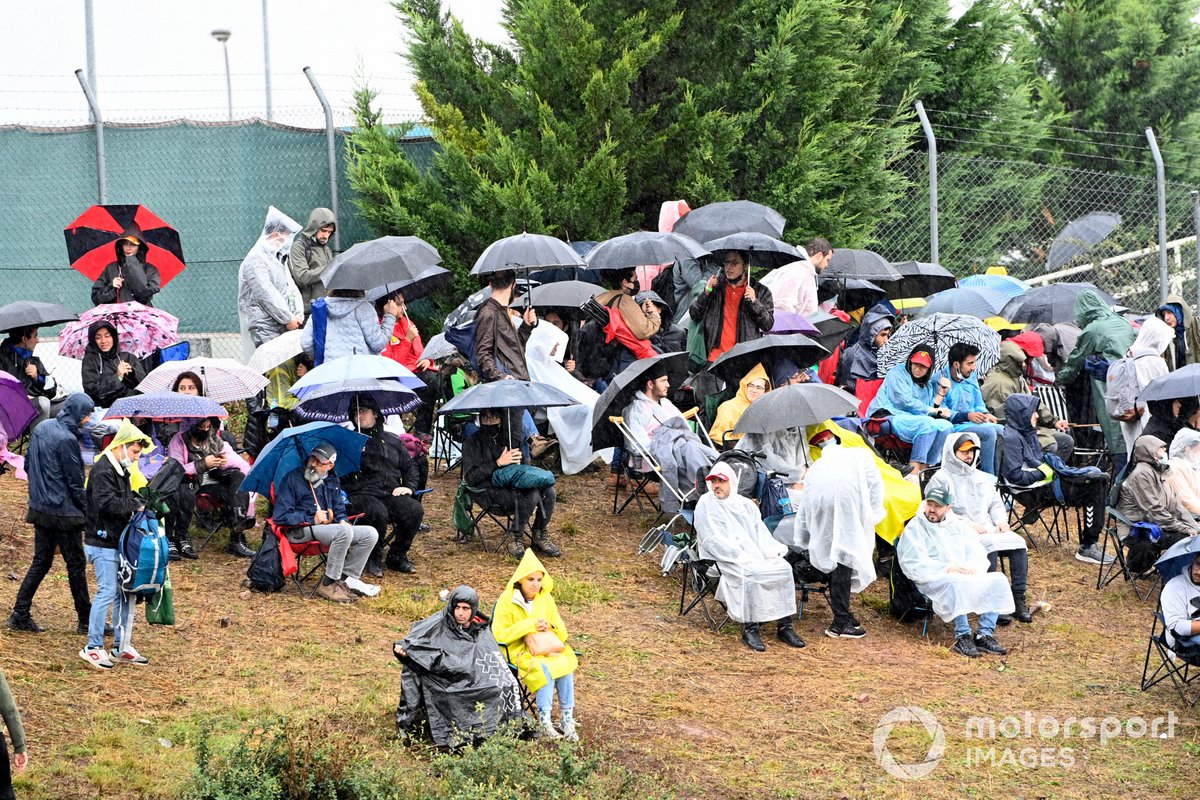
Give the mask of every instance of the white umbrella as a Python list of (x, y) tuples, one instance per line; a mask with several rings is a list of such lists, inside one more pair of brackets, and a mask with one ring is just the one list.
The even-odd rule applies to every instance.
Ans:
[(193, 372), (201, 378), (205, 396), (219, 403), (245, 399), (254, 396), (267, 386), (268, 381), (261, 375), (234, 359), (199, 357), (185, 360), (165, 362), (148, 374), (138, 386), (137, 390), (146, 393), (171, 391), (176, 378), (183, 372)]
[(288, 331), (258, 347), (254, 352), (247, 365), (249, 369), (257, 373), (262, 374), (303, 352), (301, 342), (303, 330), (297, 329), (292, 331)]

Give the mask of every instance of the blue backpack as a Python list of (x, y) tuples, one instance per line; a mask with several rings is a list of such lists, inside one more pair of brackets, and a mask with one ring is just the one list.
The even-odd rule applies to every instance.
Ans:
[(168, 544), (165, 532), (161, 530), (157, 518), (149, 511), (143, 511), (134, 515), (123, 531), (118, 544), (118, 583), (123, 592), (148, 599), (161, 591), (166, 579), (168, 560)]

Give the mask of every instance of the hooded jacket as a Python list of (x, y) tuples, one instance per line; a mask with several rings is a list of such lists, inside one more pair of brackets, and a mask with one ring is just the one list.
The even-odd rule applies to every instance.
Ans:
[(1169, 400), (1154, 400), (1147, 403), (1149, 418), (1140, 434), (1155, 436), (1168, 445), (1172, 443), (1176, 434), (1187, 426), (1187, 420), (1196, 410), (1200, 404), (1195, 397), (1178, 399), (1181, 405), (1179, 415), (1175, 416), (1173, 406), (1175, 401)]
[(732, 434), (733, 429), (751, 403), (748, 396), (747, 387), (750, 382), (757, 380), (766, 381), (767, 392), (772, 389), (772, 383), (761, 363), (756, 365), (741, 379), (736, 396), (719, 405), (714, 422), (709, 433), (712, 440), (719, 446), (723, 444), (726, 439), (726, 434), (730, 434), (728, 440), (735, 441), (741, 438), (741, 434)]
[(93, 411), (93, 401), (87, 394), (77, 393), (69, 397), (54, 420), (49, 420), (36, 427), (31, 435), (25, 464), (28, 475), (28, 506), (32, 515), (43, 518), (31, 520), (37, 523), (44, 522), (46, 517), (57, 518), (57, 528), (83, 528), (87, 505), (84, 470), (79, 443), (81, 422)]
[(651, 300), (660, 311), (660, 325), (657, 331), (650, 336), (650, 343), (658, 353), (678, 352), (685, 350), (687, 334), (686, 330), (678, 325), (672, 323), (672, 309), (657, 293), (651, 290), (647, 290), (636, 295), (634, 299), (639, 306), (647, 299)]
[(295, 317), (304, 317), (304, 305), (300, 292), (292, 278), (283, 254), (264, 233), (241, 262), (238, 275), (238, 311), (244, 339), (249, 338), (250, 350), (244, 354), (248, 360), (254, 349), (286, 332), (286, 325)]
[[(1002, 425), (1005, 421), (1004, 402), (1009, 396), (1015, 394), (1033, 394), (1025, 375), (1026, 354), (1019, 346), (1009, 341), (1001, 342), (999, 361), (986, 376), (981, 388), (983, 399), (989, 411), (995, 416)], [(1038, 405), (1039, 421), (1039, 428), (1052, 428), (1059, 421), (1044, 401)]]
[(879, 349), (874, 345), (874, 339), (882, 330), (895, 327), (895, 319), (882, 306), (876, 305), (865, 313), (857, 341), (843, 352), (839, 370), (840, 382), (853, 394), (859, 379), (874, 380), (878, 378), (878, 366), (877, 361)]
[(133, 490), (132, 479), (136, 461), (128, 467), (122, 466), (114, 454), (115, 449), (128, 443), (139, 442), (143, 445), (142, 456), (154, 451), (153, 443), (127, 419), (123, 419), (113, 440), (97, 459), (89, 473), (86, 484), (87, 498), (85, 544), (104, 549), (116, 549), (122, 532), (132, 516), (145, 503)]
[[(952, 499), (951, 505), (954, 513), (971, 522), (992, 527), (1007, 523), (1008, 513), (998, 491), (996, 478), (977, 467), (980, 451), (980, 438), (975, 432), (964, 432), (948, 436), (943, 446), (941, 467), (930, 481), (930, 489), (936, 484), (949, 488)], [(965, 436), (975, 444), (975, 457), (972, 463), (963, 462), (956, 455), (956, 447)]]
[[(717, 283), (711, 292), (702, 289), (690, 306), (688, 312), (691, 319), (702, 325), (703, 330), (705, 353), (709, 354), (720, 345), (724, 315), (725, 293), (728, 282), (723, 270), (717, 274)], [(735, 342), (739, 343), (759, 338), (770, 331), (774, 323), (773, 298), (769, 289), (756, 281), (750, 280), (747, 273), (747, 280), (756, 293), (756, 299), (753, 303), (744, 297), (736, 310)]]
[[(18, 344), (11, 338), (6, 338), (0, 345), (0, 369), (18, 379), (22, 384), (28, 396), (53, 398), (58, 392), (53, 382), (46, 383), (47, 372), (41, 360), (31, 352), (20, 349)], [(25, 371), (27, 364), (33, 364), (37, 369), (39, 378), (30, 378)]]
[[(498, 643), (507, 647), (509, 662), (517, 667), (520, 678), (531, 693), (535, 692), (547, 684), (542, 665), (546, 666), (553, 680), (573, 673), (578, 665), (577, 656), (569, 644), (562, 652), (547, 656), (534, 656), (525, 644), (525, 637), (536, 631), (538, 619), (546, 619), (551, 631), (565, 644), (569, 635), (553, 596), (554, 580), (531, 549), (527, 549), (518, 567), (497, 600), (492, 621), (492, 631)], [(521, 592), (516, 583), (535, 572), (541, 572), (543, 576), (542, 585), (537, 595), (527, 603), (513, 594)]]
[(1178, 494), (1185, 508), (1194, 516), (1200, 516), (1200, 432), (1185, 427), (1177, 433), (1169, 447), (1170, 468), (1167, 472), (1167, 480)]
[(1196, 319), (1190, 306), (1180, 295), (1170, 294), (1154, 314), (1161, 320), (1165, 311), (1170, 310), (1176, 316), (1175, 337), (1170, 360), (1172, 370), (1188, 364), (1196, 363), (1200, 358), (1200, 322)]
[[(1131, 325), (1108, 307), (1101, 298), (1091, 291), (1084, 291), (1075, 300), (1075, 320), (1082, 330), (1069, 357), (1057, 374), (1058, 383), (1066, 385), (1073, 383), (1083, 369), (1087, 356), (1098, 355), (1111, 362), (1123, 357), (1134, 342), (1135, 335)], [(1104, 416), (1102, 408), (1099, 416)]]
[[(121, 352), (118, 330), (113, 324), (104, 319), (90, 324), (88, 331), (88, 343), (86, 347), (81, 369), (82, 384), (85, 392), (102, 408), (108, 408), (118, 399), (135, 394), (136, 387), (146, 375), (141, 361), (129, 353)], [(113, 338), (113, 347), (106, 352), (100, 350), (96, 343), (96, 333), (102, 329), (107, 329)], [(132, 369), (122, 378), (118, 377), (118, 366), (120, 362), (128, 363)]]
[(333, 225), (336, 232), (336, 219), (331, 209), (320, 207), (312, 210), (306, 227), (295, 236), (290, 250), (289, 267), (292, 278), (301, 293), (305, 315), (310, 314), (312, 301), (326, 295), (326, 289), (321, 279), (323, 274), (333, 257), (332, 251), (328, 244), (323, 245), (317, 242), (314, 237), (321, 228), (327, 225)]
[[(383, 428), (384, 418), (373, 398), (361, 395), (356, 401), (363, 408), (371, 408), (376, 414), (375, 427), (360, 431), (369, 437), (363, 449), (360, 471), (346, 475), (342, 480), (342, 485), (348, 495), (363, 495), (382, 498), (391, 496), (394, 489), (404, 486), (414, 492), (420, 487), (419, 472), (401, 440)], [(351, 409), (352, 414), (357, 410), (352, 402)]]
[(1038, 409), (1040, 402), (1036, 396), (1025, 394), (1013, 394), (1004, 401), (1005, 426), (1002, 432), (1003, 444), (1003, 455), (1000, 476), (1005, 482), (1018, 487), (1031, 486), (1045, 481), (1050, 473), (1041, 469), (1044, 462), (1044, 455), (1031, 421), (1032, 415)]
[[(1133, 467), (1121, 484), (1118, 497), (1117, 510), (1131, 522), (1146, 522), (1160, 526), (1163, 532), (1186, 535), (1200, 533), (1200, 527), (1184, 506), (1178, 494), (1166, 479), (1166, 473), (1172, 468), (1158, 461), (1158, 450), (1166, 446), (1164, 442), (1156, 437), (1143, 435), (1135, 441), (1131, 459)], [(1122, 526), (1122, 535), (1128, 533), (1128, 529)]]
[[(93, 284), (91, 298), (94, 305), (135, 301), (151, 307), (153, 298), (161, 289), (161, 278), (157, 268), (147, 263), (148, 246), (138, 234), (139, 244), (136, 255), (126, 258), (122, 252), (123, 237), (114, 243), (114, 261), (108, 264)], [(123, 278), (123, 287), (118, 290), (112, 284), (116, 277)]]
[[(395, 315), (385, 314), (381, 320), (376, 314), (373, 303), (361, 298), (328, 297), (325, 301), (326, 307), (326, 325), (324, 347), (324, 361), (355, 354), (379, 355), (388, 344), (396, 322)], [(314, 321), (311, 316), (302, 330), (301, 345), (307, 354), (315, 357)]]
[(500, 426), (481, 426), (473, 433), (465, 437), (462, 448), (463, 477), (470, 486), (477, 488), (490, 487), (493, 472), (498, 468), (496, 461), (509, 444), (514, 448), (520, 448), (520, 433), (516, 432), (510, 440), (503, 411)]

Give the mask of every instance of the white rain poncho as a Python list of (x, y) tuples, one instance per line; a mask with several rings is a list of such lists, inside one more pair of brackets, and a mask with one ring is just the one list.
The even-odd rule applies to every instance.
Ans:
[(808, 445), (802, 428), (790, 428), (768, 434), (752, 433), (745, 434), (733, 449), (763, 454), (762, 463), (766, 470), (780, 473), (788, 483), (796, 483), (800, 481), (808, 461), (807, 455)]
[(763, 277), (761, 283), (771, 291), (775, 310), (792, 312), (807, 317), (818, 311), (818, 297), (815, 268), (809, 260), (805, 259), (794, 262), (771, 271)]
[[(924, 501), (916, 515), (907, 525), (896, 543), (896, 557), (903, 572), (931, 602), (934, 612), (946, 623), (964, 614), (993, 612), (1007, 615), (1015, 610), (1008, 578), (1001, 572), (987, 572), (990, 565), (979, 535), (961, 518), (950, 511), (941, 523), (933, 523), (926, 518)], [(974, 570), (974, 574), (947, 573), (947, 568), (952, 566), (966, 567)]]
[[(1018, 533), (998, 529), (1001, 523), (1007, 524), (1008, 514), (997, 488), (997, 478), (977, 468), (980, 450), (979, 436), (971, 431), (951, 435), (944, 444), (940, 470), (930, 479), (929, 487), (942, 486), (948, 489), (952, 498), (951, 508), (955, 514), (968, 522), (983, 526), (987, 529), (979, 538), (987, 553), (1003, 552), (1027, 548), (1026, 542)], [(958, 459), (955, 453), (956, 446), (964, 437), (972, 440), (976, 446), (973, 464), (968, 464)]]
[(1193, 515), (1200, 517), (1200, 432), (1185, 426), (1175, 434), (1169, 447), (1169, 468), (1166, 472), (1166, 480), (1177, 492), (1185, 508)]
[[(1135, 340), (1128, 350), (1128, 356), (1135, 358), (1134, 367), (1139, 390), (1144, 390), (1153, 380), (1168, 374), (1169, 368), (1163, 354), (1175, 340), (1175, 331), (1163, 321), (1152, 315), (1144, 320)], [(1141, 416), (1129, 422), (1121, 421), (1120, 425), (1126, 446), (1126, 453), (1131, 455), (1134, 443), (1150, 419), (1148, 406), (1143, 405)]]
[[(599, 394), (570, 375), (561, 364), (568, 342), (567, 334), (549, 323), (543, 323), (534, 328), (526, 345), (526, 363), (531, 380), (553, 386), (578, 401), (578, 405), (546, 409), (547, 419), (558, 441), (563, 474), (575, 474), (585, 468), (597, 455), (591, 448), (591, 417)], [(607, 461), (611, 461), (611, 449), (600, 454)]]
[(732, 620), (741, 623), (759, 623), (782, 619), (796, 614), (796, 592), (791, 565), (783, 558), (788, 549), (774, 539), (762, 521), (758, 508), (752, 501), (735, 493), (720, 501), (710, 492), (700, 497), (695, 510), (695, 526), (700, 559), (716, 561), (722, 574), (716, 591), (716, 599), (724, 604)]
[(796, 513), (783, 519), (775, 531), (776, 538), (788, 546), (807, 552), (811, 563), (821, 572), (832, 573), (840, 564), (849, 567), (852, 574), (851, 591), (858, 594), (876, 579), (873, 561), (875, 527), (884, 517), (884, 493), (883, 480), (870, 453), (864, 450), (845, 447), (833, 443), (825, 446), (819, 459), (808, 469), (802, 492), (790, 492)]
[(291, 275), (287, 263), (289, 243), (302, 226), (272, 205), (268, 211), (260, 236), (241, 263), (238, 278), (238, 310), (245, 361), (249, 360), (257, 347), (285, 332), (287, 323), (294, 317), (304, 317), (302, 296)]

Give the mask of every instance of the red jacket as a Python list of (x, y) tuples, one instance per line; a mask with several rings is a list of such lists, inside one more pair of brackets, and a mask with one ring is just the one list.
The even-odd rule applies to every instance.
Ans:
[(388, 344), (380, 354), (396, 361), (411, 371), (415, 371), (417, 362), (421, 359), (423, 352), (423, 345), (419, 335), (410, 342), (404, 337), (410, 324), (408, 317), (398, 317)]

